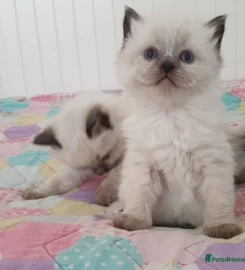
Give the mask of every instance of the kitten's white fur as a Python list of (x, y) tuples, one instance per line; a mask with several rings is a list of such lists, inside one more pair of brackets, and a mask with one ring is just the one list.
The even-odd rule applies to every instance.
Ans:
[[(95, 162), (96, 156), (100, 156), (111, 149), (115, 152), (111, 158), (111, 163), (121, 155), (124, 151), (125, 147), (122, 134), (119, 132), (121, 123), (125, 116), (130, 113), (129, 101), (125, 100), (121, 97), (110, 96), (103, 94), (91, 94), (81, 95), (67, 103), (58, 115), (48, 122), (47, 127), (51, 126), (54, 130), (63, 147), (62, 149), (53, 149), (53, 155), (62, 162), (62, 169), (44, 184), (35, 188), (29, 188), (23, 193), (26, 199), (32, 199), (65, 193), (76, 187), (80, 186), (85, 178), (95, 173), (89, 169), (76, 169), (73, 167), (91, 167)], [(83, 126), (86, 120), (87, 112), (96, 104), (102, 105), (111, 116), (112, 123), (117, 128), (112, 132), (108, 132), (99, 137), (95, 140), (88, 139)], [(103, 205), (108, 205), (112, 202), (117, 199), (117, 194), (120, 176), (121, 163), (109, 172), (107, 179), (99, 187), (96, 194), (96, 202)], [(245, 129), (244, 127), (235, 132), (231, 128), (227, 127), (227, 132), (231, 133), (231, 141), (234, 145), (238, 136), (242, 137)], [(237, 149), (241, 150), (237, 143)]]
[[(119, 192), (119, 197), (124, 206), (124, 211), (114, 215), (114, 225), (128, 230), (149, 228), (153, 224), (182, 224), (189, 223), (195, 226), (203, 225), (207, 230), (225, 224), (235, 224), (234, 209), (234, 190), (233, 177), (235, 170), (233, 152), (223, 129), (222, 112), (220, 101), (219, 83), (220, 58), (214, 47), (217, 40), (211, 41), (214, 30), (203, 26), (198, 20), (179, 14), (160, 14), (138, 21), (134, 20), (131, 36), (126, 42), (125, 48), (121, 52), (118, 59), (118, 74), (133, 102), (132, 115), (125, 120), (123, 129), (128, 141), (126, 154), (122, 171), (122, 180)], [(191, 64), (180, 63), (176, 72), (170, 73), (170, 78), (175, 82), (175, 86), (168, 80), (156, 83), (163, 74), (155, 61), (146, 61), (143, 56), (145, 50), (149, 45), (157, 48), (163, 58), (177, 59), (180, 52), (187, 49), (195, 53), (195, 62)]]
[[(63, 148), (51, 148), (51, 154), (63, 164), (61, 171), (43, 184), (36, 188), (29, 188), (23, 193), (26, 199), (46, 197), (51, 195), (64, 194), (72, 189), (81, 185), (84, 179), (96, 173), (91, 168), (97, 169), (98, 159), (110, 152), (110, 156), (106, 161), (109, 167), (122, 156), (125, 147), (123, 139), (121, 135), (120, 124), (124, 116), (125, 112), (121, 106), (121, 96), (92, 93), (90, 94), (82, 94), (64, 105), (60, 113), (51, 120), (47, 126), (53, 130), (56, 138), (61, 144)], [(99, 135), (91, 139), (86, 133), (86, 122), (90, 109), (99, 105), (109, 116), (113, 129), (106, 129)], [(108, 177), (99, 188), (98, 193), (98, 203), (105, 204), (110, 204), (112, 196), (115, 200), (117, 198), (118, 176), (120, 169), (120, 163), (110, 171)]]

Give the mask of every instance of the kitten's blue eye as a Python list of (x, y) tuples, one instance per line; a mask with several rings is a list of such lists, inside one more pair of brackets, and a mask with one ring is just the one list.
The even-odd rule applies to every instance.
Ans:
[(193, 62), (194, 60), (194, 55), (189, 51), (183, 51), (182, 53), (181, 51), (180, 57), (181, 61), (182, 61), (189, 64)]
[(158, 54), (158, 53), (157, 49), (153, 47), (150, 47), (146, 49), (144, 53), (144, 56), (146, 60), (150, 60), (149, 61), (154, 59), (157, 58)]

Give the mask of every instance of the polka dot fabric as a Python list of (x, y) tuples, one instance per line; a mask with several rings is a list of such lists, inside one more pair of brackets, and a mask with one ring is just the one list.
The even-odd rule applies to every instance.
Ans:
[(86, 269), (90, 270), (94, 269), (98, 270), (102, 269), (109, 270), (135, 270), (141, 268), (143, 265), (143, 260), (142, 256), (138, 253), (136, 248), (133, 244), (129, 239), (123, 239), (116, 236), (110, 235), (106, 235), (101, 237), (97, 238), (90, 236), (85, 236), (73, 246), (64, 252), (60, 253), (55, 259), (56, 263), (56, 269), (59, 269), (59, 265), (62, 265), (62, 269), (67, 270), (72, 269), (77, 270)]
[(22, 200), (21, 193), (21, 192), (12, 188), (11, 188), (7, 190), (4, 188), (0, 187), (0, 207), (8, 204), (14, 201), (18, 200)]
[(242, 81), (235, 81), (232, 86), (231, 84), (229, 87), (231, 88), (231, 92), (234, 96), (238, 97), (241, 101), (245, 101), (245, 80), (240, 80)]
[(59, 99), (64, 100), (70, 99), (76, 96), (76, 94), (72, 93), (65, 94), (61, 95), (59, 94), (53, 95), (38, 95), (34, 97), (31, 98), (32, 101), (34, 101), (46, 103), (46, 102), (51, 103)]
[(12, 208), (11, 210), (4, 212), (11, 217), (16, 217), (33, 216), (38, 216), (49, 215), (48, 211), (46, 211), (42, 209), (35, 209), (19, 208)]

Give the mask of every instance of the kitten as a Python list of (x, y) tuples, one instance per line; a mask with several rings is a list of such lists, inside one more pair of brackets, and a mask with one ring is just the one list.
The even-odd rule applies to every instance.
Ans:
[(161, 14), (146, 18), (141, 17), (135, 10), (126, 7), (123, 25), (124, 33), (124, 40), (122, 49), (117, 62), (119, 77), (124, 85), (126, 92), (133, 102), (133, 108), (132, 115), (125, 120), (123, 128), (127, 141), (127, 149), (122, 167), (122, 177), (119, 192), (119, 198), (124, 207), (124, 211), (115, 213), (113, 219), (114, 227), (130, 230), (148, 229), (153, 225), (177, 224), (181, 226), (187, 223), (195, 227), (203, 224), (204, 231), (208, 236), (221, 238), (230, 238), (241, 233), (241, 229), (236, 224), (234, 214), (234, 206), (235, 196), (233, 180), (235, 165), (232, 148), (224, 131), (221, 118), (222, 107), (220, 103), (219, 80), (219, 72), (222, 65), (220, 50), (225, 27), (226, 16), (219, 16), (204, 24), (197, 19), (179, 14)]
[(34, 144), (50, 146), (54, 157), (63, 163), (64, 168), (41, 186), (34, 188), (29, 188), (24, 191), (23, 196), (26, 199), (37, 199), (53, 195), (63, 194), (79, 186), (89, 176), (96, 174), (102, 174), (109, 172), (107, 179), (103, 181), (96, 193), (95, 200), (99, 205), (108, 205), (112, 202), (117, 199), (118, 177), (124, 150), (124, 143), (123, 138), (120, 133), (120, 124), (125, 113), (121, 107), (120, 109), (122, 97), (103, 94), (92, 94), (84, 96), (82, 93), (81, 95), (67, 103), (58, 115), (52, 119), (47, 128), (34, 138)]
[[(52, 120), (48, 127), (34, 139), (34, 143), (38, 145), (49, 145), (53, 151), (54, 156), (63, 163), (63, 168), (61, 172), (56, 174), (43, 185), (36, 188), (31, 187), (24, 191), (23, 196), (26, 199), (37, 199), (53, 195), (63, 194), (80, 185), (84, 179), (93, 174), (99, 174), (110, 171), (106, 180), (102, 182), (95, 195), (95, 202), (101, 205), (108, 206), (118, 198), (118, 189), (120, 177), (121, 163), (125, 146), (123, 137), (119, 132), (121, 123), (127, 112), (122, 110), (122, 106), (127, 108), (128, 113), (129, 111), (128, 102), (123, 101), (123, 97), (110, 97), (103, 94), (94, 96), (92, 94), (84, 99), (82, 95), (78, 97), (66, 104), (60, 114)], [(113, 121), (114, 134), (103, 133), (109, 128), (106, 121)], [(103, 147), (99, 146), (95, 152), (92, 150), (96, 142), (100, 145), (103, 139), (102, 134), (108, 139)], [(109, 157), (103, 154), (105, 152), (110, 152), (104, 149), (109, 149), (116, 151), (110, 161)], [(57, 139), (55, 129), (59, 129), (64, 134), (65, 138)], [(237, 134), (231, 134), (231, 143), (235, 144), (236, 140)], [(86, 118), (86, 132), (80, 125)], [(99, 165), (96, 156), (100, 157), (103, 156)], [(79, 158), (81, 153), (85, 153), (83, 159)], [(110, 140), (108, 136), (112, 136), (116, 141)], [(111, 163), (114, 165), (105, 166), (107, 162)], [(113, 162), (119, 157), (119, 162)], [(109, 115), (102, 115), (106, 111)], [(72, 167), (79, 167), (78, 171)], [(79, 134), (74, 139), (74, 134)], [(72, 138), (72, 148), (70, 142)], [(70, 156), (70, 151), (74, 152)], [(104, 163), (104, 158), (108, 158)], [(76, 165), (78, 159), (80, 163)], [(101, 110), (104, 106), (105, 111)], [(68, 127), (71, 123), (72, 127)], [(117, 109), (121, 107), (120, 111)], [(242, 131), (240, 136), (242, 137)]]

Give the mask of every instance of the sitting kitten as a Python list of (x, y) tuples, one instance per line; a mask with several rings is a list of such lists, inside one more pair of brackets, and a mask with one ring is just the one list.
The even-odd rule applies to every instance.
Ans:
[(235, 196), (233, 180), (235, 169), (232, 148), (222, 127), (219, 85), (219, 72), (222, 65), (220, 51), (225, 25), (226, 16), (219, 16), (204, 24), (195, 19), (179, 14), (160, 14), (147, 18), (143, 18), (131, 8), (126, 8), (123, 25), (124, 31), (124, 40), (123, 47), (118, 59), (118, 74), (128, 94), (133, 99), (133, 114), (124, 121), (124, 133), (127, 139), (127, 148), (122, 169), (122, 178), (118, 196), (124, 207), (124, 211), (115, 213), (113, 220), (114, 226), (120, 228), (128, 230), (148, 229), (154, 224), (158, 225), (175, 224), (180, 225), (189, 224), (195, 227), (203, 224), (204, 230), (207, 236), (222, 238), (230, 238), (241, 233), (241, 229), (236, 224), (234, 214), (234, 206)]
[(124, 149), (124, 142), (120, 132), (120, 124), (125, 112), (120, 107), (122, 97), (103, 94), (91, 94), (85, 96), (81, 95), (67, 103), (58, 115), (52, 119), (48, 127), (34, 138), (34, 144), (50, 146), (55, 157), (64, 164), (64, 168), (41, 186), (34, 188), (29, 188), (24, 191), (23, 196), (26, 199), (37, 199), (53, 195), (63, 194), (81, 185), (82, 181), (91, 175), (109, 172), (107, 179), (103, 181), (97, 191), (95, 200), (98, 204), (107, 205), (117, 199), (117, 192), (120, 167)]

